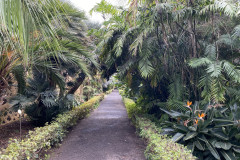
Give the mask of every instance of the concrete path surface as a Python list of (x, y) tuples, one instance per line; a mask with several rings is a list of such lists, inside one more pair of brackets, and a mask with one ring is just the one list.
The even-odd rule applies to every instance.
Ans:
[(56, 150), (51, 156), (50, 160), (144, 160), (144, 152), (145, 148), (144, 144), (142, 140), (136, 136), (134, 127), (130, 123), (123, 103), (118, 91), (114, 90), (111, 94), (107, 95), (103, 101), (100, 104), (99, 108), (92, 113), (88, 118), (81, 120), (79, 124), (73, 129), (65, 139), (61, 147)]

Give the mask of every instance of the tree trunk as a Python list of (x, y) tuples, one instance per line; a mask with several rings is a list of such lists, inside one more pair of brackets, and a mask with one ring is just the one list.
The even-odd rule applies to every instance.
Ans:
[(81, 85), (85, 79), (86, 75), (84, 73), (80, 73), (79, 76), (76, 81), (74, 85), (68, 92), (68, 94), (74, 94)]
[[(196, 58), (197, 56), (197, 52), (196, 41), (195, 30), (194, 26), (195, 27), (193, 24), (193, 17), (191, 14), (190, 17), (188, 19), (188, 29), (189, 33), (193, 33), (194, 34), (190, 34), (191, 48), (191, 53), (193, 54), (190, 56)], [(188, 3), (188, 7), (192, 7), (194, 6), (193, 2), (194, 3), (193, 1), (189, 0)]]

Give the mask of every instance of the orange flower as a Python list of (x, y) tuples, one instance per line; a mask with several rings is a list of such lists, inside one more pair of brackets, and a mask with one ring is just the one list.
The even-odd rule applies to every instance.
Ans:
[(198, 119), (195, 119), (195, 123), (197, 126), (198, 122)]
[(200, 114), (202, 115), (198, 114), (198, 116), (201, 120), (202, 119), (205, 117), (205, 114), (203, 113)]
[(193, 104), (192, 103), (191, 101), (187, 101), (187, 103), (186, 107), (190, 109), (192, 111), (191, 107), (189, 107)]
[(192, 103), (191, 101), (187, 101), (187, 107), (189, 107), (193, 104)]

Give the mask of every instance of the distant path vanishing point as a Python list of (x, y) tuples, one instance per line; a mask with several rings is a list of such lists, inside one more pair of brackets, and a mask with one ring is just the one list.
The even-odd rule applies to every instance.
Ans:
[(60, 148), (55, 151), (52, 155), (50, 159), (53, 160), (145, 160), (144, 154), (145, 146), (142, 140), (136, 136), (134, 127), (130, 123), (130, 121), (127, 116), (126, 110), (122, 101), (122, 99), (118, 92), (119, 91), (114, 90), (111, 94), (107, 95), (103, 101), (100, 104), (99, 108), (92, 112), (88, 118), (81, 120), (79, 124), (68, 134)]

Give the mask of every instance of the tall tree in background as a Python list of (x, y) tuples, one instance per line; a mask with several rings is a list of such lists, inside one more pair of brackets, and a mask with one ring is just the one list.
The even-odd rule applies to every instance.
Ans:
[(106, 68), (105, 76), (109, 78), (113, 73), (118, 72), (120, 78), (127, 83), (133, 94), (141, 97), (152, 106), (160, 105), (168, 108), (185, 110), (183, 101), (190, 100), (197, 100), (203, 103), (208, 103), (213, 102), (218, 103), (231, 101), (228, 97), (229, 94), (237, 94), (232, 92), (233, 86), (238, 86), (240, 73), (236, 62), (239, 52), (234, 45), (238, 40), (233, 36), (237, 34), (238, 16), (238, 3), (232, 0), (226, 1), (195, 1), (187, 0), (177, 1), (173, 0), (165, 1), (140, 1), (132, 0), (130, 4), (129, 10), (118, 13), (117, 16), (126, 19), (120, 22), (112, 18), (112, 25), (105, 27), (106, 33), (103, 41), (99, 43), (99, 48), (104, 68)]

